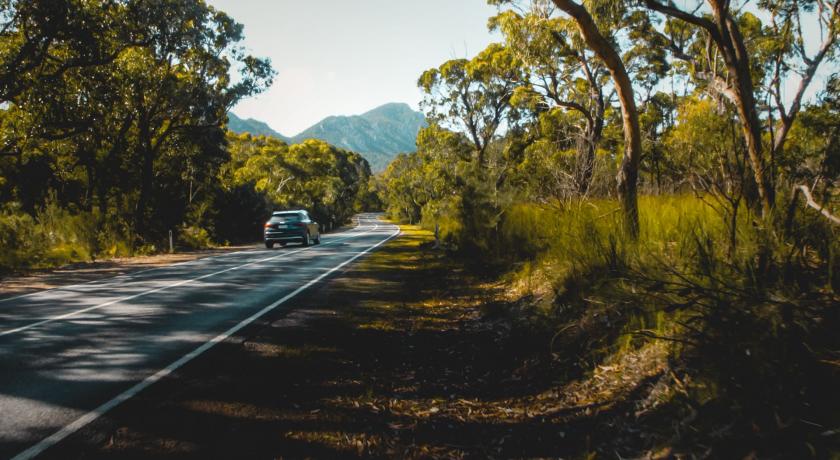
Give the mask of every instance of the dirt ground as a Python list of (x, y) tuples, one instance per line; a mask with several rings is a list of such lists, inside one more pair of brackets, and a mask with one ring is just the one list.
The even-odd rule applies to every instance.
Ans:
[[(283, 309), (272, 313), (214, 349), (47, 452), (49, 458), (329, 458), (340, 457), (429, 458), (587, 457), (610, 433), (612, 423), (635, 409), (624, 405), (626, 393), (647, 385), (662, 371), (656, 365), (625, 370), (620, 362), (596, 371), (596, 379), (566, 382), (550, 374), (530, 372), (528, 354), (509, 348), (511, 329), (503, 322), (487, 320), (487, 308), (499, 299), (501, 286), (471, 280), (442, 255), (429, 249), (430, 234), (409, 227), (405, 234), (325, 284), (313, 287)], [(620, 387), (608, 388), (613, 380)]]

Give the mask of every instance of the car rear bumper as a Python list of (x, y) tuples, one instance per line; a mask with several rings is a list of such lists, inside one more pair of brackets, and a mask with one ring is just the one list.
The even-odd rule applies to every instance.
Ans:
[(305, 234), (301, 232), (290, 233), (280, 232), (264, 232), (264, 240), (267, 242), (278, 242), (299, 241), (303, 241), (305, 237)]

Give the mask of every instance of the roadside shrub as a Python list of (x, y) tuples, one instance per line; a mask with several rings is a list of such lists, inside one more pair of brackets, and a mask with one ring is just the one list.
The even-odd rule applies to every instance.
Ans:
[(5, 206), (0, 214), (0, 247), (5, 248), (0, 253), (0, 272), (7, 272), (37, 264), (45, 256), (45, 247), (42, 241), (42, 233), (35, 220), (32, 216), (21, 212), (16, 204), (12, 203)]
[(448, 199), (434, 202), (427, 203), (423, 208), (423, 219), (420, 223), (421, 227), (433, 232), (436, 226), (438, 227), (439, 237), (443, 245), (451, 252), (456, 252), (460, 249), (463, 239), (471, 236), (467, 232), (459, 216), (459, 212), (461, 199), (457, 195)]
[(127, 229), (113, 217), (101, 217), (98, 211), (84, 212), (74, 212), (58, 205), (54, 200), (50, 200), (32, 216), (24, 212), (14, 203), (6, 205), (0, 212), (0, 247), (5, 248), (0, 255), (0, 272), (10, 272), (27, 269), (55, 267), (71, 263), (93, 261), (99, 258), (127, 256), (133, 254)]
[(96, 227), (99, 220), (93, 213), (73, 213), (57, 205), (52, 199), (37, 212), (36, 219), (44, 236), (44, 243), (47, 248), (46, 255), (43, 262), (46, 266), (55, 266), (74, 262), (94, 260), (97, 250), (97, 231)]
[(179, 244), (192, 249), (197, 249), (208, 248), (213, 246), (212, 240), (207, 230), (196, 226), (183, 226), (177, 237)]
[(128, 257), (134, 253), (131, 243), (131, 239), (127, 224), (115, 216), (105, 216), (101, 221), (97, 232), (96, 241), (97, 248), (96, 257), (101, 258)]

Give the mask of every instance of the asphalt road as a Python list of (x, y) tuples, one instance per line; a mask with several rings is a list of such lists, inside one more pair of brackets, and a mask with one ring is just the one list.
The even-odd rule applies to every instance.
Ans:
[(0, 300), (0, 458), (30, 458), (52, 446), (237, 331), (270, 310), (282, 307), (283, 303), (321, 281), (398, 233), (398, 227), (378, 220), (375, 214), (362, 214), (357, 228), (322, 236), (322, 244), (305, 248), (295, 245), (271, 250), (262, 248), (215, 256), (136, 273)]

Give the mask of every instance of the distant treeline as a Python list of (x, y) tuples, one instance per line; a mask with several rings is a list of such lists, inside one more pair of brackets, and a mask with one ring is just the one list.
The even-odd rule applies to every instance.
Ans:
[(360, 156), (311, 141), (294, 148), (262, 138), (227, 137), (227, 111), (242, 98), (261, 92), (272, 83), (274, 72), (267, 60), (248, 55), (240, 45), (244, 28), (224, 13), (196, 0), (137, 0), (114, 2), (0, 0), (0, 251), (0, 270), (162, 250), (171, 230), (178, 246), (200, 246), (212, 243), (252, 241), (260, 237), (260, 223), (273, 208), (306, 206), (326, 225), (338, 225), (351, 214), (359, 190), (367, 190), (368, 165)]

